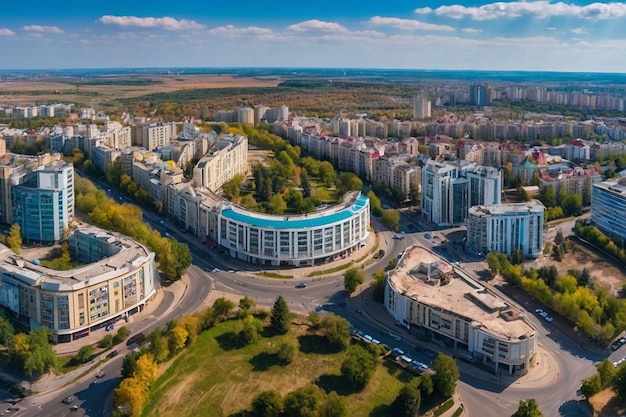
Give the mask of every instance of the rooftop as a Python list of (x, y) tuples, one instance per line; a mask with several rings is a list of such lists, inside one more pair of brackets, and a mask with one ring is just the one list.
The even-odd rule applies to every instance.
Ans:
[[(511, 339), (521, 339), (531, 336), (535, 331), (533, 327), (522, 319), (521, 312), (508, 305), (501, 299), (476, 282), (462, 277), (458, 270), (431, 252), (422, 247), (413, 246), (406, 249), (396, 268), (389, 273), (390, 282), (397, 292), (407, 297), (429, 306), (446, 311), (467, 319), (475, 327), (480, 327), (485, 331), (499, 337)], [(443, 269), (452, 268), (454, 273), (448, 284), (437, 286), (433, 286), (416, 276), (415, 269), (421, 263), (440, 264)]]
[(228, 205), (222, 208), (222, 215), (226, 218), (253, 226), (266, 228), (285, 229), (296, 229), (317, 227), (342, 221), (348, 219), (367, 204), (368, 198), (356, 190), (345, 195), (343, 202), (327, 209), (312, 213), (301, 215), (288, 215), (282, 216), (270, 215), (248, 211), (233, 205)]

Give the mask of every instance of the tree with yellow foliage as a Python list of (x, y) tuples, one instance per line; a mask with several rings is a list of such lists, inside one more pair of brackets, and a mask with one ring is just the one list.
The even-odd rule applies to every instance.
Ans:
[(141, 414), (145, 401), (145, 393), (146, 389), (137, 377), (130, 377), (122, 380), (119, 386), (115, 391), (115, 402), (117, 407), (124, 408), (128, 416), (133, 417), (139, 416)]
[(169, 341), (170, 353), (174, 354), (180, 351), (185, 345), (189, 334), (187, 330), (183, 326), (182, 324), (178, 323), (171, 329), (169, 337)]
[(155, 381), (157, 374), (158, 370), (158, 366), (155, 359), (154, 355), (151, 353), (145, 353), (140, 356), (137, 360), (136, 365), (135, 372), (133, 377), (138, 379), (141, 383), (143, 387), (147, 390), (150, 385)]

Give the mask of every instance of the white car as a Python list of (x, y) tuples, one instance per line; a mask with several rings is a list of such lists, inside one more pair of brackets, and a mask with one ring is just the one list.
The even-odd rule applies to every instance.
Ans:
[(214, 272), (220, 272), (220, 269), (216, 268), (213, 268), (212, 272), (216, 273)]
[(546, 316), (545, 319), (546, 321), (551, 322), (553, 321), (553, 318), (550, 316)]
[(535, 311), (535, 313), (540, 314), (542, 314), (544, 312), (541, 308), (537, 308)]

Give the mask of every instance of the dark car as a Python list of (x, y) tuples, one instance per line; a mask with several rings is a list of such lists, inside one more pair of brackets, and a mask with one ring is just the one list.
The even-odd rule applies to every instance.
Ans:
[(129, 346), (135, 343), (140, 344), (145, 338), (144, 334), (140, 332), (141, 333), (138, 333), (129, 338), (126, 344)]
[(115, 349), (111, 351), (108, 355), (109, 358), (111, 358), (117, 355), (118, 351)]
[(296, 287), (297, 288), (305, 288), (306, 286), (307, 285), (303, 282), (301, 282), (297, 284)]

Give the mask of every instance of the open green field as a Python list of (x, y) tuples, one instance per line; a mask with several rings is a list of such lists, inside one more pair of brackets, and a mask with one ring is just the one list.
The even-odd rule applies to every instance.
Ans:
[[(328, 352), (326, 340), (307, 332), (308, 324), (294, 323), (289, 334), (281, 336), (265, 336), (256, 344), (243, 346), (238, 335), (241, 325), (236, 319), (220, 324), (199, 336), (195, 343), (184, 350), (154, 384), (149, 394), (143, 416), (235, 416), (249, 407), (253, 398), (265, 390), (277, 390), (283, 397), (289, 392), (312, 383), (316, 384), (326, 391), (336, 391), (345, 398), (349, 408), (349, 416), (362, 416), (381, 417), (390, 415), (390, 405), (401, 389), (414, 375), (393, 363), (386, 361), (379, 365), (373, 378), (363, 390), (356, 392), (346, 384), (340, 374), (340, 368), (345, 352)], [(282, 366), (275, 353), (282, 340), (295, 337), (299, 341), (299, 349), (293, 362)]]

